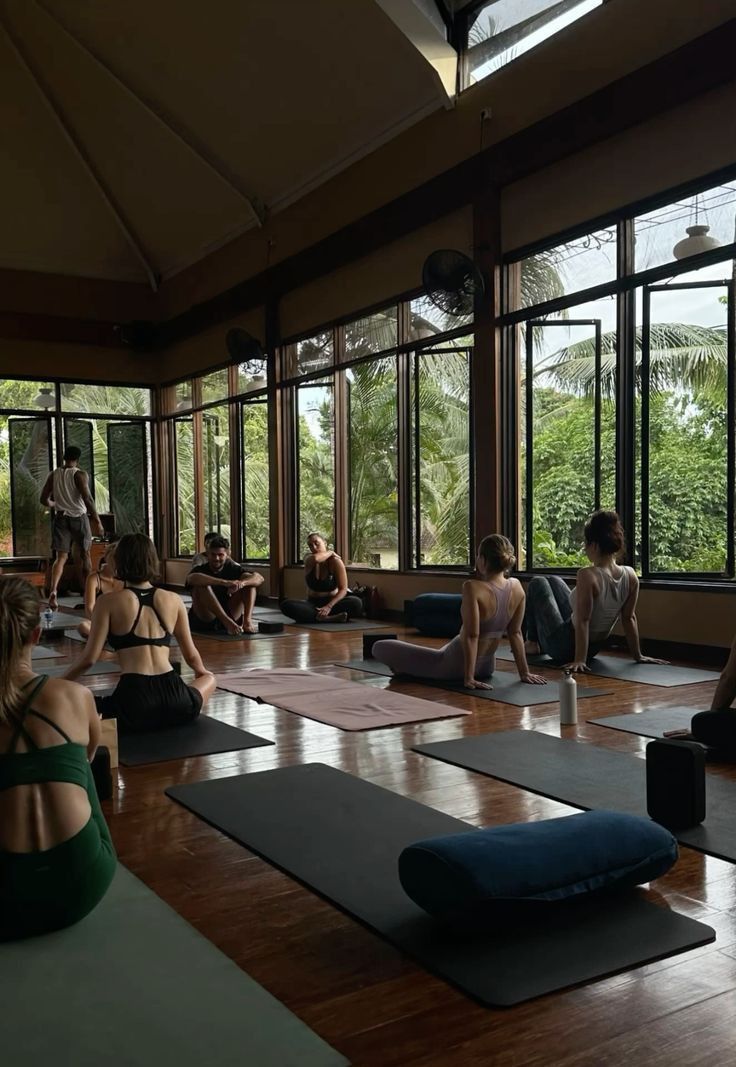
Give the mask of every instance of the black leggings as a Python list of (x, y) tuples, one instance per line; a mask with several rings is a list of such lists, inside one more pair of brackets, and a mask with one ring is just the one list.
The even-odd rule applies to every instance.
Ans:
[(119, 733), (144, 732), (178, 726), (190, 722), (198, 716), (202, 707), (202, 695), (196, 688), (187, 686), (177, 671), (173, 670), (155, 676), (130, 673), (123, 674), (111, 695), (95, 697), (97, 711), (103, 719), (117, 718)]
[[(309, 623), (318, 621), (316, 611), (321, 606), (319, 601), (313, 600), (293, 600), (287, 599), (282, 602), (280, 606), (283, 613), (298, 622)], [(329, 615), (337, 615), (346, 613), (350, 619), (362, 617), (363, 613), (363, 602), (358, 596), (347, 595), (331, 607)]]

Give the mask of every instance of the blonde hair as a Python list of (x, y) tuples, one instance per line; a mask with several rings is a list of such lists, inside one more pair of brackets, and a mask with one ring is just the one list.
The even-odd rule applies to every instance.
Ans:
[(515, 548), (508, 538), (499, 534), (492, 534), (486, 536), (482, 541), (478, 549), (478, 555), (483, 559), (490, 573), (502, 573), (511, 569), (516, 562), (515, 553)]
[(0, 577), (0, 722), (6, 723), (22, 702), (22, 692), (15, 679), (24, 648), (30, 640), (34, 630), (39, 624), (39, 599), (35, 588), (22, 578), (10, 576)]

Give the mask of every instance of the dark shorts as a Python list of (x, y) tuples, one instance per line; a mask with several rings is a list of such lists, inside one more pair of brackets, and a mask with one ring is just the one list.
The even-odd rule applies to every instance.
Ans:
[(160, 675), (123, 674), (113, 693), (107, 696), (95, 697), (96, 709), (103, 719), (117, 718), (120, 733), (136, 733), (168, 728), (186, 724), (198, 716), (202, 706), (202, 694), (196, 689), (187, 685), (174, 669)]
[(220, 621), (214, 617), (210, 620), (203, 620), (194, 613), (193, 609), (190, 608), (188, 614), (190, 628), (193, 633), (198, 633), (203, 634), (212, 633), (223, 634), (228, 632)]
[(81, 516), (72, 516), (59, 512), (55, 512), (52, 525), (52, 547), (54, 551), (68, 554), (74, 544), (78, 544), (85, 552), (89, 551), (92, 539), (89, 518), (86, 514)]

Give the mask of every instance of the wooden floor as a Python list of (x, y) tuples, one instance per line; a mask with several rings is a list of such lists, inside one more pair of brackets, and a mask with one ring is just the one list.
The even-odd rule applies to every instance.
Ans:
[[(401, 683), (404, 692), (472, 710), (474, 715), (412, 726), (350, 734), (219, 690), (208, 708), (220, 718), (275, 741), (275, 746), (119, 771), (117, 798), (105, 806), (120, 860), (209, 939), (353, 1063), (373, 1067), (521, 1067), (525, 1065), (580, 1067), (736, 1064), (736, 882), (734, 866), (683, 847), (675, 869), (658, 881), (650, 896), (716, 928), (717, 943), (652, 965), (506, 1010), (486, 1010), (415, 965), (376, 935), (168, 799), (163, 790), (169, 785), (312, 761), (330, 764), (480, 826), (546, 818), (571, 812), (566, 806), (410, 752), (411, 744), (512, 728), (534, 729), (642, 756), (646, 739), (586, 724), (585, 717), (639, 710), (655, 703), (707, 708), (712, 691), (711, 685), (666, 689), (595, 678), (586, 683), (615, 691), (612, 695), (579, 704), (579, 726), (559, 728), (557, 704), (522, 709)], [(361, 656), (361, 632), (289, 631), (295, 636), (240, 644), (197, 639), (207, 665), (214, 670), (275, 665), (306, 667)], [(350, 677), (367, 685), (386, 686), (389, 680), (354, 672)], [(76, 655), (79, 647), (65, 641), (55, 646)], [(110, 678), (92, 678), (96, 688), (109, 688)]]

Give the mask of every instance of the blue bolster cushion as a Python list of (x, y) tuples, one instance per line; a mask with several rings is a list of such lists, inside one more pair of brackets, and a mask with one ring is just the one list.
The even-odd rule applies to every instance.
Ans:
[(428, 593), (417, 596), (413, 603), (413, 624), (421, 632), (430, 636), (451, 637), (459, 633), (461, 626), (461, 610), (462, 598), (461, 594)]
[(598, 891), (633, 887), (663, 875), (675, 862), (679, 853), (676, 840), (668, 830), (646, 818), (610, 811), (593, 811), (548, 820), (488, 828), (420, 841), (405, 848), (399, 857), (399, 877), (406, 894), (425, 911), (443, 918), (457, 918), (492, 909), (494, 904), (527, 901), (560, 901)]

